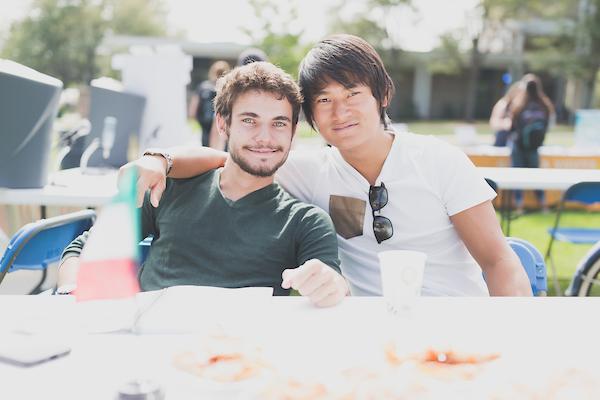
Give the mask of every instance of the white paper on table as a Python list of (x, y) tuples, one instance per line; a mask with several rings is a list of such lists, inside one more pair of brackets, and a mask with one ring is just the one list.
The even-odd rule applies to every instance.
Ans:
[[(37, 307), (28, 308), (8, 319), (6, 331), (25, 334), (58, 333), (102, 333), (121, 332), (148, 333), (224, 333), (254, 324), (256, 313), (262, 314), (272, 296), (273, 288), (253, 287), (232, 289), (189, 285), (191, 286), (175, 286), (160, 290), (139, 293), (134, 297), (128, 299), (75, 302), (74, 296), (60, 296), (61, 307), (56, 307), (57, 301), (42, 303)], [(54, 297), (50, 300), (59, 300)]]
[(125, 299), (84, 301), (75, 303), (75, 317), (77, 327), (82, 331), (88, 333), (103, 333), (126, 332), (130, 331), (138, 309), (136, 297)]
[[(217, 330), (224, 332), (246, 323), (252, 318), (253, 312), (259, 312), (264, 309), (271, 298), (274, 290), (268, 287), (224, 288), (186, 285), (170, 287), (162, 290), (139, 293), (136, 297), (138, 308), (138, 313), (133, 324), (132, 331), (136, 333), (184, 333), (213, 332)], [(246, 309), (247, 312), (239, 312)]]

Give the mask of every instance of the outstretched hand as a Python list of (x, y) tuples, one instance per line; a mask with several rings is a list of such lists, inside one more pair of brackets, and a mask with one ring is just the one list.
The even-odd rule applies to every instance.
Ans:
[(309, 298), (312, 303), (319, 307), (328, 307), (338, 304), (345, 297), (348, 292), (348, 285), (345, 279), (337, 272), (319, 260), (312, 259), (297, 268), (284, 270), (282, 274), (282, 288), (287, 289), (292, 288), (298, 291), (301, 295)]

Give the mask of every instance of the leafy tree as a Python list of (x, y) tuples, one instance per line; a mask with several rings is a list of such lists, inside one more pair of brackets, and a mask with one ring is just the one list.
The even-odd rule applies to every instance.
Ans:
[(61, 79), (66, 86), (76, 83), (86, 83), (96, 76), (98, 71), (97, 48), (108, 31), (119, 34), (156, 35), (165, 33), (165, 11), (160, 0), (143, 1), (139, 0), (34, 0), (29, 13), (24, 19), (13, 24), (2, 52), (2, 56), (16, 61), (47, 74)]
[(582, 79), (587, 90), (584, 97), (582, 106), (586, 108), (593, 106), (594, 90), (600, 68), (600, 0), (563, 0), (552, 2), (537, 0), (524, 2), (517, 0), (482, 0), (482, 4), (490, 9), (490, 17), (498, 21), (529, 21), (552, 22), (558, 29), (553, 36), (545, 36), (533, 37), (528, 41), (525, 51), (525, 61), (534, 69), (544, 70), (558, 77), (569, 77)]
[(74, 82), (88, 82), (95, 74), (95, 49), (101, 40), (106, 29), (106, 23), (103, 19), (101, 8), (86, 0), (74, 1), (67, 2), (58, 0), (35, 0), (32, 5), (30, 12), (23, 20), (13, 25), (3, 51), (3, 56), (19, 62), (45, 73), (60, 78), (66, 86)]
[[(507, 8), (513, 14), (519, 13), (522, 7), (522, 3), (512, 0), (481, 0), (467, 15), (466, 25), (442, 36), (439, 46), (433, 54), (436, 54), (430, 67), (433, 71), (446, 73), (457, 74), (463, 71), (467, 72), (467, 82), (465, 94), (465, 105), (463, 118), (467, 121), (474, 120), (481, 67), (487, 56), (496, 48), (504, 46), (506, 41), (511, 41), (515, 38), (507, 38), (502, 36), (506, 31), (505, 23), (507, 18)], [(498, 3), (502, 3), (502, 7), (498, 7)]]
[[(344, 33), (356, 35), (366, 40), (377, 50), (386, 66), (388, 72), (398, 87), (402, 86), (401, 81), (402, 73), (400, 65), (400, 58), (403, 54), (396, 29), (398, 16), (412, 6), (411, 0), (357, 0), (353, 1), (341, 0), (339, 4), (333, 7), (330, 13), (333, 17), (328, 28), (330, 33)], [(389, 108), (392, 117), (413, 118), (417, 112), (411, 100), (404, 104), (398, 104), (400, 96), (395, 96)], [(349, 13), (338, 12), (344, 9), (354, 9)]]
[(167, 24), (166, 20), (167, 10), (163, 0), (105, 0), (104, 10), (108, 17), (110, 30), (115, 34), (124, 34), (140, 36), (165, 36)]
[(583, 104), (584, 108), (590, 108), (594, 103), (594, 97), (597, 80), (600, 70), (600, 0), (581, 0), (580, 5), (579, 22), (577, 26), (577, 37), (575, 49), (575, 54), (577, 58), (577, 63), (581, 68), (581, 76), (585, 83), (585, 85), (588, 89)]
[(250, 0), (249, 2), (253, 9), (255, 16), (255, 20), (260, 25), (258, 29), (254, 29), (242, 28), (242, 31), (250, 38), (253, 45), (262, 49), (269, 56), (269, 61), (279, 66), (287, 72), (296, 77), (300, 62), (310, 48), (312, 44), (303, 44), (300, 39), (303, 33), (302, 29), (294, 28), (294, 23), (298, 18), (298, 12), (294, 4), (279, 2), (275, 0)]

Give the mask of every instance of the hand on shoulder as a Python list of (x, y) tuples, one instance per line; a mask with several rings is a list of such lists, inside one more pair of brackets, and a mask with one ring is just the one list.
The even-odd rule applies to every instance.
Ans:
[(125, 175), (125, 173), (133, 168), (137, 169), (137, 206), (142, 207), (144, 196), (147, 190), (151, 190), (150, 199), (151, 203), (154, 207), (158, 207), (159, 202), (166, 186), (166, 180), (167, 160), (163, 157), (159, 155), (144, 155), (138, 159), (126, 164), (119, 169), (119, 180)]

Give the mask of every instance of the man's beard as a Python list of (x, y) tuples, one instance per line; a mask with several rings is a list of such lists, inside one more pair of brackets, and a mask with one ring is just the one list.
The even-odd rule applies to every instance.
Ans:
[[(251, 175), (258, 177), (269, 177), (274, 175), (277, 170), (281, 167), (286, 160), (289, 152), (285, 154), (283, 158), (276, 164), (273, 166), (263, 166), (255, 167), (245, 160), (235, 148), (230, 147), (229, 152), (232, 159), (242, 170)], [(278, 151), (285, 151), (282, 147), (272, 148)]]

